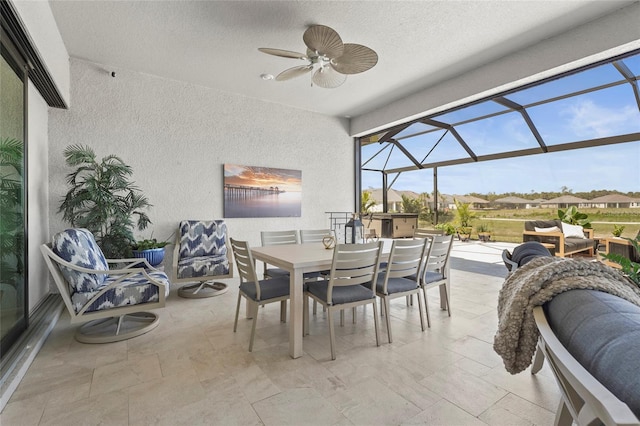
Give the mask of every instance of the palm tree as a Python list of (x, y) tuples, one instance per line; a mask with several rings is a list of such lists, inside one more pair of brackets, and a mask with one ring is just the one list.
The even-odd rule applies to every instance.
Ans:
[(416, 198), (412, 198), (402, 193), (402, 211), (405, 213), (420, 213), (422, 210), (422, 204), (420, 200)]
[(372, 195), (371, 191), (365, 190), (363, 190), (361, 196), (361, 213), (370, 213), (370, 209), (374, 207), (377, 203), (372, 197)]
[(64, 154), (68, 166), (77, 168), (66, 177), (70, 187), (59, 208), (59, 212), (63, 214), (63, 219), (75, 227), (87, 228), (93, 235), (107, 258), (125, 258), (131, 256), (131, 246), (134, 242), (133, 231), (134, 226), (139, 230), (145, 229), (151, 222), (145, 211), (151, 205), (139, 189), (129, 178), (133, 173), (131, 168), (115, 155), (109, 155), (98, 162), (94, 151), (89, 146), (71, 145), (65, 149)]

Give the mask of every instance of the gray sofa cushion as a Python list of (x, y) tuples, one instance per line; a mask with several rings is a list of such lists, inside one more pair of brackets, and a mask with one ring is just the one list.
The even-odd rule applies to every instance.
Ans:
[(640, 331), (640, 307), (613, 295), (593, 290), (571, 290), (560, 294), (546, 304), (545, 308), (550, 325), (560, 341), (581, 365), (601, 383), (622, 401), (627, 404), (636, 416), (640, 417)]
[(587, 249), (594, 246), (592, 245), (594, 244), (593, 240), (584, 238), (585, 239), (575, 238), (565, 238), (565, 251), (570, 251), (568, 252), (579, 250)]

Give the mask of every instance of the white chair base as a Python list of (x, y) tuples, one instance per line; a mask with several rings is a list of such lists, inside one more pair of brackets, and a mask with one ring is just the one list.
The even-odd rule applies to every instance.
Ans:
[(186, 298), (207, 298), (222, 295), (228, 291), (228, 285), (222, 282), (208, 281), (207, 281), (184, 285), (178, 289), (178, 296)]
[(149, 312), (137, 312), (116, 317), (106, 318), (91, 321), (80, 326), (75, 335), (76, 340), (82, 343), (88, 343), (92, 344), (116, 342), (132, 338), (146, 333), (157, 327), (159, 323), (159, 318), (157, 314)]

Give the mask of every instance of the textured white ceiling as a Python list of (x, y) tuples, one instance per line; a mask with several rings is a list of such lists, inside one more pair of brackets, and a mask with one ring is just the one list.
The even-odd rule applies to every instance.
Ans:
[[(51, 7), (70, 56), (117, 68), (124, 68), (191, 83), (328, 115), (355, 117), (437, 83), (609, 13), (633, 2), (626, 1), (294, 1), (90, 1), (51, 0)], [(379, 54), (379, 63), (369, 71), (349, 77), (344, 85), (333, 90), (310, 86), (310, 75), (283, 82), (265, 81), (259, 77), (264, 73), (275, 75), (287, 68), (301, 64), (299, 60), (271, 56), (258, 51), (259, 46), (305, 52), (302, 33), (312, 23), (333, 27), (345, 42), (364, 44)]]

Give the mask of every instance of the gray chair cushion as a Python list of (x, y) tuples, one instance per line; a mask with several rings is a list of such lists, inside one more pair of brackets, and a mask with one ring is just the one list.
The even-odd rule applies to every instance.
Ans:
[(442, 273), (430, 271), (429, 272), (428, 270), (424, 276), (424, 282), (428, 284), (434, 282), (439, 281), (444, 279), (444, 275)]
[(590, 239), (572, 238), (565, 238), (565, 251), (571, 251), (584, 249), (592, 247), (594, 245), (594, 241)]
[(580, 364), (619, 399), (627, 404), (636, 416), (640, 417), (640, 331), (640, 307), (618, 297), (606, 293), (593, 290), (572, 290), (560, 294), (545, 305), (550, 325), (561, 342)]
[(543, 256), (551, 256), (549, 250), (545, 248), (542, 244), (536, 241), (528, 241), (514, 248), (513, 252), (511, 255), (511, 260), (517, 264), (519, 268), (524, 265), (536, 257)]
[[(352, 285), (350, 286), (340, 286), (333, 287), (332, 296), (332, 301), (328, 304), (336, 305), (375, 298), (374, 292), (368, 287), (361, 285)], [(307, 283), (307, 292), (312, 294), (321, 300), (328, 301), (328, 280), (319, 280), (321, 281)]]
[[(416, 281), (406, 278), (389, 278), (387, 285), (387, 294), (391, 294), (403, 292), (417, 289), (419, 287)], [(383, 276), (379, 276), (376, 285), (376, 291), (382, 294), (383, 288), (384, 278), (384, 274), (381, 275)]]
[[(282, 277), (266, 280), (262, 280), (258, 281), (261, 293), (260, 301), (276, 298), (288, 295), (290, 287), (288, 277)], [(254, 301), (258, 301), (256, 287), (254, 282), (242, 282), (240, 285), (240, 291), (241, 291)]]

